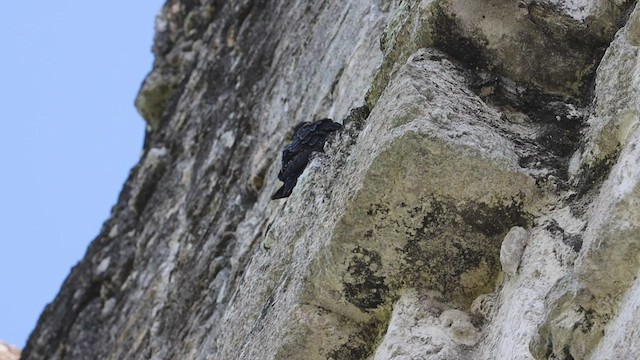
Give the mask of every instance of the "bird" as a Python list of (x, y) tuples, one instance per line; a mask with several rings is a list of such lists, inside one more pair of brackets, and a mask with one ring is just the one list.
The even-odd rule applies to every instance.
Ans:
[(278, 179), (284, 183), (273, 195), (271, 199), (274, 200), (288, 197), (297, 183), (297, 179), (303, 172), (306, 167), (313, 152), (324, 152), (324, 145), (329, 134), (342, 128), (341, 124), (326, 118), (309, 123), (305, 122), (299, 123), (294, 129), (294, 135), (292, 141), (283, 148), (282, 155), (282, 167), (278, 174)]

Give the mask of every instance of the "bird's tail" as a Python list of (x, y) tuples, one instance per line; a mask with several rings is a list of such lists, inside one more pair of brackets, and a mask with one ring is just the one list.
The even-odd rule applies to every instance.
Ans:
[(295, 186), (297, 182), (297, 178), (293, 180), (284, 181), (286, 182), (273, 194), (271, 199), (274, 200), (288, 197), (291, 195), (292, 191)]

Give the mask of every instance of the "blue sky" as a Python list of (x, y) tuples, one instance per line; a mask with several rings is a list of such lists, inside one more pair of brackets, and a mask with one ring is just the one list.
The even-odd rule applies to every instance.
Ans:
[(103, 222), (107, 219), (130, 169), (139, 160), (144, 134), (144, 122), (135, 109), (133, 103), (141, 82), (151, 69), (153, 58), (151, 51), (155, 17), (164, 1), (107, 1), (38, 0), (34, 1), (9, 1), (3, 4), (0, 14), (0, 158), (1, 162), (0, 193), (0, 339), (23, 347), (45, 305), (52, 301), (70, 270), (83, 256), (89, 243), (98, 233)]

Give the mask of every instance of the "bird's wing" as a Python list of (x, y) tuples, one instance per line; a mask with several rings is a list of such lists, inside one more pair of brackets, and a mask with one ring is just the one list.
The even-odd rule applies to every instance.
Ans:
[(292, 146), (294, 144), (289, 144), (284, 147), (284, 148), (282, 152), (282, 163), (285, 164), (291, 161), (292, 157), (295, 156), (296, 151), (296, 147)]

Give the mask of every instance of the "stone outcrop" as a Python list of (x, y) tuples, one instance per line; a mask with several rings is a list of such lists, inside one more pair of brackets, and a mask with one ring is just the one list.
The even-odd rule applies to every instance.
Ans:
[[(128, 179), (111, 216), (81, 262), (72, 271), (55, 301), (46, 308), (24, 351), (23, 359), (586, 359), (631, 358), (640, 351), (637, 272), (640, 260), (640, 129), (640, 6), (632, 1), (533, 1), (391, 0), (294, 2), (169, 0), (158, 17), (154, 68), (142, 85), (136, 105), (148, 123), (144, 153)], [(289, 199), (269, 200), (278, 185), (279, 153), (295, 124), (326, 117), (342, 122), (345, 128), (329, 139), (324, 153), (315, 154)]]
[(20, 350), (2, 341), (0, 341), (0, 360), (19, 360), (20, 358)]

